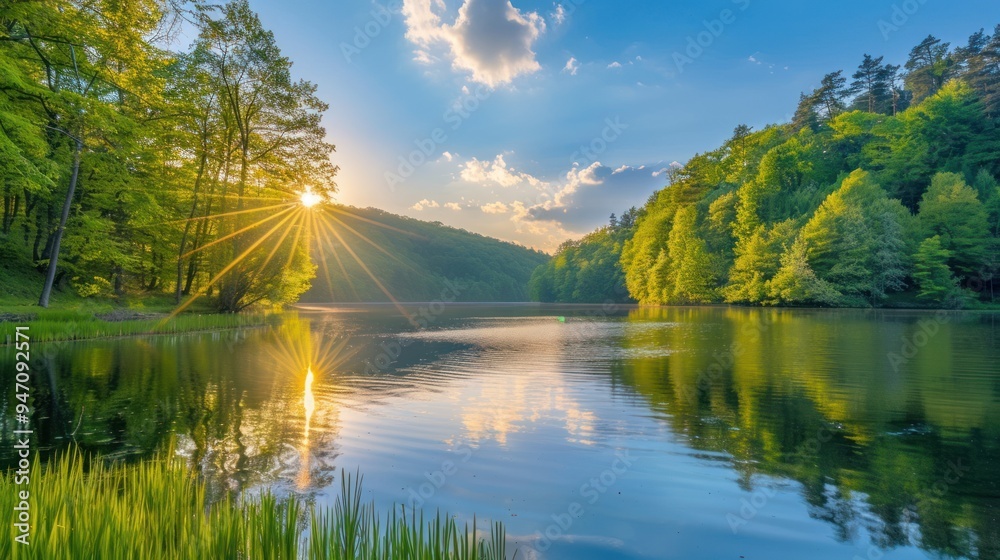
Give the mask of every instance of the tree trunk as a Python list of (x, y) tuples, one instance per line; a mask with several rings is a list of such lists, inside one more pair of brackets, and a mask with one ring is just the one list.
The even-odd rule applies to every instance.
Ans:
[(197, 210), (199, 189), (207, 162), (207, 150), (203, 147), (198, 170), (193, 189), (193, 199), (191, 209), (180, 242), (176, 270), (175, 304), (180, 304), (182, 297), (183, 267), (183, 257), (185, 253), (186, 245), (192, 222)]
[(44, 286), (39, 302), (40, 307), (48, 308), (50, 297), (56, 274), (61, 242), (65, 227), (68, 220), (78, 178), (83, 146), (82, 140), (76, 139), (75, 143), (72, 172), (69, 186), (62, 210), (60, 221), (49, 257), (48, 269)]

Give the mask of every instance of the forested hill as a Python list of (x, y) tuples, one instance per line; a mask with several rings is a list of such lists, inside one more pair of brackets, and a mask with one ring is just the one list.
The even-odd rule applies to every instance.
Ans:
[(548, 255), (514, 244), (432, 222), (421, 221), (370, 208), (364, 209), (341, 207), (332, 225), (341, 238), (329, 235), (314, 246), (314, 259), (319, 267), (311, 289), (301, 298), (305, 302), (366, 302), (389, 301), (378, 282), (399, 301), (431, 301), (439, 299), (447, 285), (459, 286), (457, 301), (526, 301), (528, 280), (533, 270), (548, 260)]
[(741, 124), (722, 147), (696, 156), (672, 173), (669, 185), (652, 196), (620, 243), (612, 239), (621, 226), (610, 226), (576, 243), (568, 244), (533, 277), (532, 296), (543, 301), (606, 301), (608, 294), (583, 282), (589, 278), (623, 276), (629, 295), (644, 304), (725, 302), (751, 304), (854, 306), (915, 305), (959, 307), (994, 301), (1000, 268), (1000, 133), (1000, 25), (992, 36), (980, 30), (958, 48), (928, 36), (898, 66), (866, 54), (856, 71), (828, 73), (814, 91), (802, 94), (792, 122), (755, 131)]

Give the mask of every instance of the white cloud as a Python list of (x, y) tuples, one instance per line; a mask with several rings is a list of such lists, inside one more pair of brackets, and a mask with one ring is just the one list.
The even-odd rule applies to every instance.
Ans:
[(580, 66), (579, 62), (574, 58), (576, 57), (571, 57), (567, 62), (563, 70), (564, 72), (568, 72), (572, 75), (576, 75), (578, 70)]
[(554, 207), (562, 207), (566, 205), (567, 200), (583, 186), (589, 186), (600, 185), (605, 181), (598, 174), (601, 169), (610, 169), (605, 167), (599, 162), (595, 162), (589, 166), (584, 168), (574, 166), (565, 176), (566, 182), (563, 188), (555, 194), (554, 199), (550, 202), (545, 203), (543, 206)]
[(453, 69), (471, 72), (473, 80), (493, 86), (509, 82), (519, 75), (532, 73), (540, 69), (533, 50), (534, 43), (545, 30), (545, 20), (535, 12), (523, 12), (514, 7), (509, 0), (464, 0), (453, 24), (443, 22), (440, 14), (447, 9), (443, 0), (404, 0), (403, 11), (407, 27), (406, 37), (418, 47), (417, 52), (428, 56), (416, 56), (421, 61), (430, 59), (429, 49), (436, 47), (446, 49), (452, 60)]
[(438, 202), (432, 200), (424, 199), (411, 206), (413, 207), (410, 208), (416, 211), (421, 211), (427, 208), (436, 208), (440, 206)]
[(459, 211), (463, 208), (457, 203), (453, 202), (449, 202), (444, 205), (444, 208), (455, 211)]
[(510, 212), (510, 207), (506, 204), (502, 202), (498, 201), (496, 202), (487, 204), (480, 207), (483, 212), (487, 214), (504, 214)]
[(418, 49), (414, 51), (413, 61), (426, 65), (431, 65), (439, 60), (426, 51), (421, 49)]
[(555, 9), (550, 16), (556, 25), (560, 25), (566, 21), (567, 15), (565, 8), (562, 4), (557, 4)]
[(612, 69), (621, 68), (622, 66), (620, 62), (616, 61), (613, 62), (607, 66), (607, 68)]
[[(653, 177), (644, 166), (637, 167), (625, 165), (615, 169), (596, 162), (586, 167), (575, 166), (567, 172), (555, 191), (552, 197), (525, 208), (522, 220), (547, 223), (551, 228), (553, 223), (564, 230), (587, 231), (606, 223), (609, 213), (622, 211), (633, 205), (640, 206), (656, 188), (662, 187), (662, 183)], [(516, 217), (518, 208), (513, 208)]]
[[(658, 177), (662, 175), (666, 174), (670, 171), (680, 169), (684, 165), (677, 161), (673, 161), (666, 167), (652, 173), (652, 177)], [(642, 169), (646, 166), (638, 168)]]
[(539, 219), (531, 215), (531, 209), (521, 202), (516, 200), (510, 207), (512, 214), (510, 220), (514, 225), (516, 234), (527, 234), (545, 239), (545, 243), (540, 244), (550, 250), (554, 250), (559, 244), (568, 239), (581, 236), (580, 234), (568, 230), (556, 219)]
[(444, 151), (441, 156), (442, 159), (448, 162), (452, 161), (455, 155), (447, 151)]
[(536, 187), (540, 186), (544, 183), (530, 174), (518, 171), (512, 167), (508, 167), (503, 154), (499, 154), (493, 161), (481, 161), (476, 158), (466, 162), (461, 172), (461, 178), (467, 182), (480, 184), (492, 182), (504, 187), (511, 187), (523, 184), (527, 184)]

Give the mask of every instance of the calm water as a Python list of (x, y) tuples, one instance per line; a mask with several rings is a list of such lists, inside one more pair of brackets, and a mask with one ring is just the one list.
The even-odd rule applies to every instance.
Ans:
[[(841, 559), (1000, 558), (1000, 316), (883, 311), (804, 311), (707, 308), (602, 310), (598, 307), (455, 307), (424, 309), (425, 329), (415, 328), (389, 306), (302, 310), (276, 328), (168, 337), (137, 338), (35, 347), (36, 413), (40, 446), (50, 453), (74, 442), (86, 449), (137, 461), (171, 445), (208, 479), (214, 494), (267, 487), (326, 503), (333, 501), (342, 469), (361, 469), (369, 498), (387, 507), (394, 502), (503, 521), (519, 557), (564, 560), (661, 558), (748, 559)], [(12, 379), (3, 378), (4, 411), (11, 410)], [(0, 446), (0, 467), (11, 464), (10, 441)], [(2, 348), (3, 371), (11, 371), (12, 349)], [(13, 418), (3, 416), (5, 435)]]

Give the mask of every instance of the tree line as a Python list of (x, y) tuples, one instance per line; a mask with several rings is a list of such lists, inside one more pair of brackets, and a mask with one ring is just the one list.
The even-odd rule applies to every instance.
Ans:
[[(351, 250), (358, 258), (354, 260), (341, 239), (315, 248), (318, 256), (318, 271), (310, 289), (300, 297), (302, 302), (387, 302), (390, 293), (395, 300), (406, 302), (432, 302), (442, 299), (443, 290), (449, 290), (447, 299), (462, 302), (520, 302), (528, 300), (527, 284), (534, 269), (549, 259), (545, 253), (434, 222), (421, 221), (371, 208), (364, 209), (345, 207), (340, 217), (347, 231), (357, 233), (354, 237), (372, 242), (360, 242)], [(371, 281), (371, 277), (378, 278), (380, 286)]]
[[(577, 242), (564, 245), (549, 264), (535, 272), (531, 294), (541, 301), (608, 301), (610, 289), (623, 277), (628, 296), (644, 304), (730, 303), (780, 305), (864, 306), (904, 305), (965, 306), (994, 301), (1000, 264), (1000, 138), (1000, 28), (990, 35), (982, 29), (957, 48), (930, 35), (913, 48), (902, 67), (867, 54), (851, 76), (839, 71), (825, 75), (816, 90), (801, 94), (792, 122), (756, 130), (741, 124), (722, 147), (696, 156), (671, 174), (670, 185), (654, 194), (636, 216), (635, 223), (616, 244), (608, 241), (615, 227), (609, 225)], [(595, 288), (580, 279), (602, 277)]]
[[(8, 2), (0, 13), (0, 190), (3, 196), (0, 247), (4, 268), (34, 269), (46, 275), (39, 283), (40, 304), (46, 306), (53, 290), (72, 290), (80, 296), (119, 296), (131, 293), (172, 294), (178, 302), (186, 295), (209, 293), (220, 310), (236, 311), (259, 302), (279, 303), (291, 300), (306, 289), (314, 268), (299, 235), (265, 235), (278, 226), (296, 228), (286, 217), (303, 188), (325, 193), (335, 188), (330, 145), (320, 121), (326, 106), (317, 96), (314, 84), (292, 78), (291, 64), (245, 0), (234, 0), (223, 5), (163, 1), (55, 0)], [(192, 46), (173, 48), (181, 29), (197, 33)]]

